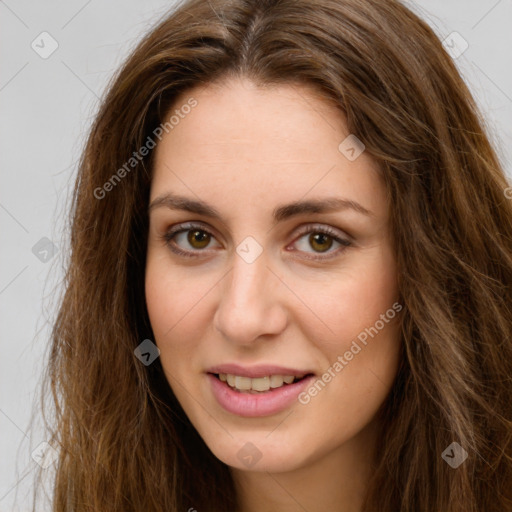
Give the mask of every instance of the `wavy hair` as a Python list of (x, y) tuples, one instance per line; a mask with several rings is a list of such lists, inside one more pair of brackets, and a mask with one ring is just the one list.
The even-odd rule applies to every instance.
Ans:
[[(402, 360), (393, 388), (381, 412), (382, 428), (363, 509), (369, 512), (488, 512), (512, 510), (512, 206), (503, 193), (508, 184), (481, 115), (467, 87), (433, 30), (398, 0), (189, 0), (179, 5), (149, 32), (118, 71), (101, 103), (82, 155), (72, 201), (70, 249), (62, 299), (54, 326), (46, 374), (45, 407), (53, 407), (50, 442), (59, 447), (52, 500), (54, 512), (119, 511), (176, 512), (195, 508), (201, 512), (235, 512), (237, 501), (230, 470), (211, 453), (185, 415), (167, 383), (159, 360), (146, 368), (134, 355), (134, 349), (152, 333), (144, 298), (144, 275), (148, 221), (147, 212), (153, 152), (138, 160), (120, 181), (105, 185), (166, 119), (178, 93), (228, 77), (246, 76), (262, 87), (284, 84), (309, 84), (344, 113), (350, 132), (356, 134), (380, 166), (389, 196), (393, 245), (398, 266), (402, 316)], [(466, 462), (453, 470), (440, 454), (455, 440), (469, 453)]]

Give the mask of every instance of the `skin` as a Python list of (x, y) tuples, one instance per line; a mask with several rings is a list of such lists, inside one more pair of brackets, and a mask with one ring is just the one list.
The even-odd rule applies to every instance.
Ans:
[[(295, 403), (285, 411), (265, 417), (245, 418), (226, 412), (215, 400), (205, 371), (214, 364), (237, 363), (246, 366), (269, 364), (311, 370), (319, 377), (350, 348), (352, 341), (391, 307), (398, 297), (396, 266), (389, 231), (389, 206), (377, 163), (365, 152), (351, 162), (337, 148), (349, 134), (342, 113), (308, 86), (287, 84), (264, 89), (245, 78), (231, 78), (188, 91), (177, 99), (173, 110), (194, 97), (199, 104), (162, 138), (157, 147), (149, 204), (168, 192), (206, 202), (220, 212), (221, 219), (159, 205), (150, 209), (146, 278), (146, 301), (160, 358), (169, 383), (187, 415), (214, 455), (231, 467), (242, 512), (298, 511), (360, 511), (370, 467), (371, 453), (380, 428), (375, 416), (390, 391), (399, 363), (399, 334), (397, 318), (389, 322), (308, 404)], [(324, 213), (304, 213), (275, 223), (271, 214), (276, 207), (300, 200), (319, 199), (341, 197), (358, 203), (370, 212), (367, 216), (350, 208)], [(170, 227), (194, 220), (204, 231), (190, 245), (186, 231), (170, 241), (164, 238)], [(247, 263), (235, 250), (248, 235), (254, 238), (264, 251), (253, 263)], [(315, 244), (303, 230), (309, 226), (334, 228), (336, 235), (352, 244), (346, 247), (328, 237)], [(262, 453), (257, 464), (248, 469), (236, 454), (249, 441)], [(173, 245), (199, 256), (192, 259), (172, 252)]]

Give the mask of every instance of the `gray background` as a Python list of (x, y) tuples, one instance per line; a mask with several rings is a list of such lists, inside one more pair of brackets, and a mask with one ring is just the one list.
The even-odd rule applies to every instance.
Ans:
[[(58, 285), (65, 259), (67, 207), (81, 149), (101, 96), (112, 73), (144, 33), (173, 6), (173, 2), (123, 0), (61, 0), (38, 2), (26, 0), (0, 0), (0, 102), (2, 115), (0, 122), (0, 227), (2, 234), (0, 276), (0, 512), (29, 510), (33, 474), (36, 464), (30, 454), (45, 439), (36, 415), (35, 429), (27, 430), (37, 395), (49, 333), (49, 323), (59, 297)], [(512, 0), (423, 0), (406, 3), (432, 25), (442, 40), (456, 30), (470, 46), (456, 61), (487, 119), (489, 131), (508, 174), (512, 177)], [(31, 47), (32, 41), (42, 46), (40, 35), (45, 30), (58, 42), (58, 49), (45, 60)], [(50, 40), (46, 39), (40, 51), (50, 48)]]

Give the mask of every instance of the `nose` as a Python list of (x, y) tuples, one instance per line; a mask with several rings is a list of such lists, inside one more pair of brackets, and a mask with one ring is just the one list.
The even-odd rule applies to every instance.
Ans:
[(214, 326), (228, 340), (232, 343), (240, 345), (250, 345), (259, 338), (265, 335), (278, 335), (285, 329), (287, 322), (286, 308), (282, 296), (283, 290), (280, 281), (267, 266), (267, 261), (263, 254), (252, 263), (248, 263), (235, 253), (232, 269), (223, 281), (220, 291), (221, 295), (214, 319)]

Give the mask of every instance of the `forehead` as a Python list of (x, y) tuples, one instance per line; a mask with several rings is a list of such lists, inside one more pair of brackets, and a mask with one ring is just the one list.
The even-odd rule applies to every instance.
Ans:
[(306, 160), (310, 158), (318, 159), (319, 153), (337, 143), (340, 130), (345, 130), (343, 115), (323, 99), (309, 86), (298, 84), (287, 84), (263, 88), (244, 78), (237, 78), (209, 84), (205, 87), (198, 87), (181, 94), (175, 101), (170, 113), (180, 109), (191, 97), (197, 101), (197, 106), (172, 129), (174, 145), (179, 146), (183, 142), (190, 142), (192, 136), (198, 152), (195, 156), (202, 159), (221, 155), (227, 159), (235, 158), (243, 151), (244, 157), (253, 156), (261, 161), (271, 150), (272, 162), (280, 155), (280, 160)]
[[(188, 193), (223, 204), (234, 195), (250, 204), (263, 206), (272, 203), (297, 200), (307, 195), (350, 195), (374, 211), (383, 210), (383, 189), (376, 162), (364, 151), (356, 160), (350, 161), (338, 147), (350, 135), (342, 112), (319, 95), (312, 87), (301, 84), (287, 84), (265, 88), (260, 87), (247, 79), (232, 79), (192, 89), (179, 96), (167, 116), (181, 113), (178, 121), (157, 146), (151, 194), (152, 198), (164, 192)], [(179, 110), (192, 99), (197, 103), (194, 108)]]

